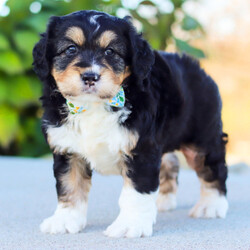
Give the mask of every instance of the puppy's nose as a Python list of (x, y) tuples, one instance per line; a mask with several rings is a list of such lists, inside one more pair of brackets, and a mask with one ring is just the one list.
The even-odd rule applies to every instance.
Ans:
[(81, 75), (82, 79), (86, 85), (95, 85), (95, 81), (96, 82), (100, 79), (100, 75), (96, 73), (92, 72), (85, 72), (85, 73)]

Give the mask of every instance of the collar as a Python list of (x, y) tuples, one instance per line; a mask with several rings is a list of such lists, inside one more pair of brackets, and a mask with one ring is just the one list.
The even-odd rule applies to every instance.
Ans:
[[(124, 107), (125, 101), (125, 95), (123, 87), (121, 87), (118, 93), (111, 99), (106, 102), (106, 104), (110, 106), (117, 107), (121, 108)], [(68, 107), (71, 114), (77, 114), (85, 112), (87, 109), (87, 105), (85, 106), (77, 106), (77, 105), (72, 103), (71, 101), (67, 100), (66, 99), (66, 103)]]

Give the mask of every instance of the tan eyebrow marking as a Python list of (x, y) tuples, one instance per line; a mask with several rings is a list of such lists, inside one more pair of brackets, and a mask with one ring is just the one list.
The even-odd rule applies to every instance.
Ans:
[(77, 44), (81, 46), (84, 44), (85, 40), (86, 40), (83, 32), (81, 28), (77, 27), (70, 27), (66, 32), (66, 34), (65, 34), (67, 38), (71, 39), (73, 41)]
[(105, 48), (109, 45), (111, 41), (115, 40), (117, 37), (117, 35), (112, 31), (108, 30), (108, 31), (103, 32), (100, 37), (99, 36), (98, 42), (101, 47)]

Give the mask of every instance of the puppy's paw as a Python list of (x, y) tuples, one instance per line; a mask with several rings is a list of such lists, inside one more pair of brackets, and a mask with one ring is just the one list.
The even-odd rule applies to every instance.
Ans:
[(109, 237), (116, 237), (114, 238), (123, 237), (133, 238), (140, 237), (147, 237), (152, 235), (153, 222), (145, 220), (146, 221), (138, 221), (135, 217), (133, 221), (121, 215), (119, 215), (117, 219), (104, 231), (104, 234)]
[(75, 218), (71, 218), (71, 216), (68, 216), (64, 218), (60, 216), (56, 215), (54, 215), (46, 219), (41, 223), (40, 228), (41, 232), (45, 233), (54, 234), (72, 233), (72, 234), (80, 232), (85, 226), (86, 224), (86, 220), (80, 220)]
[(81, 212), (83, 211), (75, 208), (57, 208), (57, 209), (54, 214), (54, 215), (46, 219), (41, 223), (40, 228), (41, 232), (45, 233), (54, 234), (72, 233), (73, 234), (80, 232), (86, 225), (86, 216)]
[(157, 199), (156, 203), (157, 205), (158, 211), (162, 211), (161, 212), (173, 210), (176, 208), (177, 203), (176, 198), (176, 194), (172, 193), (169, 193), (165, 194), (159, 193)]
[(113, 237), (126, 237), (130, 238), (151, 236), (152, 234), (153, 225), (156, 220), (157, 211), (156, 204), (156, 198), (157, 192), (153, 192), (149, 194), (143, 194), (136, 191), (133, 187), (127, 186), (123, 187), (119, 201), (120, 208), (120, 212), (116, 220), (108, 227), (104, 233), (106, 236)]
[(217, 194), (213, 194), (215, 195), (207, 196), (203, 196), (197, 203), (189, 212), (189, 216), (196, 218), (225, 218), (227, 213), (228, 207), (228, 202), (225, 196)]

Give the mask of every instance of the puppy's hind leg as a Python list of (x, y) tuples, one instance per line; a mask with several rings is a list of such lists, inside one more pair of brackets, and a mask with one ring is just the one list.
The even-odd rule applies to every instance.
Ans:
[(75, 155), (54, 155), (54, 174), (56, 178), (56, 184), (58, 199), (58, 204), (55, 213), (50, 217), (44, 220), (40, 226), (40, 230), (44, 233), (56, 234), (59, 233), (77, 233), (81, 231), (86, 225), (87, 203), (88, 198), (88, 194), (91, 184), (91, 171), (87, 163), (81, 158)]
[(225, 142), (222, 137), (220, 142), (213, 145), (213, 150), (205, 153), (192, 146), (186, 146), (182, 147), (182, 151), (184, 154), (189, 164), (196, 172), (200, 180), (201, 184), (201, 192), (200, 199), (194, 207), (190, 211), (189, 216), (196, 218), (225, 218), (228, 208), (228, 202), (226, 198), (226, 189), (227, 167), (225, 161)]
[(172, 210), (176, 208), (176, 203), (177, 181), (179, 169), (179, 161), (177, 157), (174, 153), (165, 153), (167, 154), (163, 154), (162, 159), (160, 173), (160, 182), (159, 193), (157, 199), (157, 203), (158, 211), (165, 211)]

